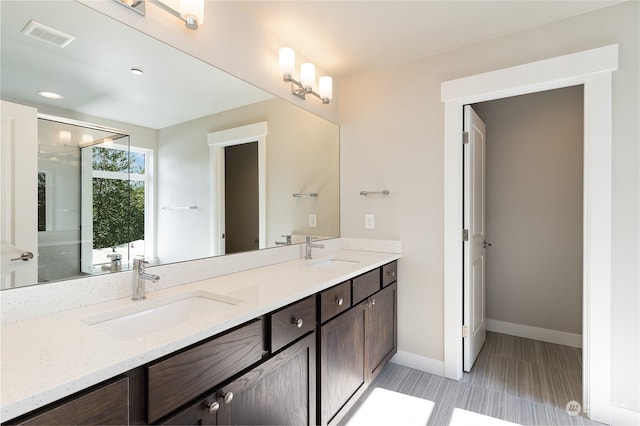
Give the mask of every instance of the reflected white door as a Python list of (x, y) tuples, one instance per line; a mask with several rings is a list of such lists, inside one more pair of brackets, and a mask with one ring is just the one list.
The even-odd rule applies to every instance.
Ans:
[(486, 339), (485, 320), (485, 174), (486, 127), (480, 118), (468, 104), (464, 109), (464, 129), (468, 134), (468, 142), (464, 147), (464, 227), (468, 232), (468, 237), (464, 244), (463, 295), (464, 299), (463, 322), (464, 331), (463, 336), (463, 345), (464, 371), (470, 371)]
[[(1, 101), (0, 179), (1, 193), (0, 211), (1, 245), (1, 288), (7, 288), (36, 283), (38, 279), (38, 251), (37, 166), (37, 132), (37, 109), (13, 103)], [(29, 259), (28, 253), (34, 256)]]

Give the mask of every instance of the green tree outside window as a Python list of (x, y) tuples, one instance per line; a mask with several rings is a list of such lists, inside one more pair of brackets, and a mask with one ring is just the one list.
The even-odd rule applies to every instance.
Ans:
[[(145, 195), (144, 182), (117, 179), (99, 178), (93, 178), (93, 248), (103, 248), (114, 247), (144, 238), (144, 215)], [(139, 154), (116, 149), (93, 147), (92, 164), (94, 170), (98, 170), (125, 173), (144, 173), (144, 154)]]

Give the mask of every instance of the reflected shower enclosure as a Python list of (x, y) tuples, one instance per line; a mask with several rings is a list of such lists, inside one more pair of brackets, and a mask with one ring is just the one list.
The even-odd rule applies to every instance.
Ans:
[(68, 122), (63, 122), (48, 118), (38, 118), (38, 172), (37, 176), (38, 192), (38, 281), (43, 282), (65, 279), (80, 275), (102, 273), (111, 270), (111, 260), (117, 253), (125, 264), (138, 254), (144, 254), (145, 160), (145, 153), (130, 152), (128, 135)]

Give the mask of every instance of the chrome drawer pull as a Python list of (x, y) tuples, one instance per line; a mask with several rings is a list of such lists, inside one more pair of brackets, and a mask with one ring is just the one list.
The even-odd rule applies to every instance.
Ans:
[(342, 306), (344, 301), (343, 298), (336, 298), (336, 301), (335, 301), (338, 306)]
[(294, 319), (296, 318), (292, 319), (292, 324), (296, 325), (299, 329), (300, 328), (303, 326), (303, 320), (302, 318)]
[(214, 401), (208, 405), (208, 409), (210, 414), (213, 414), (219, 410), (220, 406), (220, 405), (218, 401)]

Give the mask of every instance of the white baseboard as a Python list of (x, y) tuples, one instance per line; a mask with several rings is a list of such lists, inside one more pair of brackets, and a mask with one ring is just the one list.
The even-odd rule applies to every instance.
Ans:
[(582, 348), (582, 335), (560, 331), (541, 328), (513, 323), (490, 319), (485, 319), (486, 330), (521, 337), (574, 347), (578, 348)]
[(439, 376), (444, 376), (444, 362), (430, 358), (403, 351), (399, 351), (392, 357), (391, 362), (407, 367), (415, 369)]
[(631, 410), (624, 408), (613, 406), (611, 408), (611, 425), (614, 426), (635, 426), (640, 425), (640, 412)]

